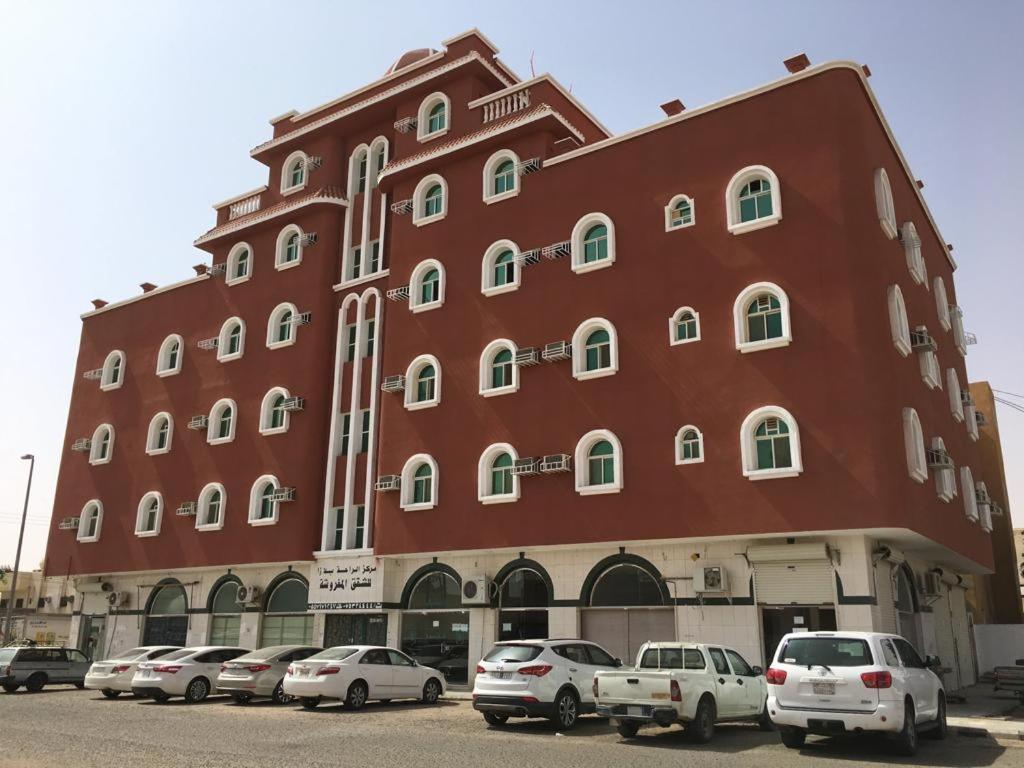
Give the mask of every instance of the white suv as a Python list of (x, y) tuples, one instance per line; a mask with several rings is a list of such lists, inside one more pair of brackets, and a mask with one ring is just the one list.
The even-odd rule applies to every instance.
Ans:
[(919, 730), (933, 738), (942, 739), (946, 734), (946, 702), (942, 683), (932, 670), (940, 661), (934, 656), (923, 660), (910, 643), (902, 637), (881, 633), (859, 632), (806, 632), (787, 634), (780, 643), (773, 662), (767, 672), (769, 715), (779, 728), (782, 742), (789, 748), (801, 748), (808, 733), (830, 735), (846, 733), (883, 732), (893, 736), (899, 754), (910, 755), (916, 752)]
[(623, 663), (596, 644), (576, 639), (556, 640), (549, 639), (502, 642), (495, 645), (477, 665), (473, 693), (473, 705), (491, 726), (504, 725), (510, 717), (542, 717), (551, 719), (560, 729), (567, 730), (574, 726), (579, 715), (595, 712), (592, 684), (597, 671), (621, 667)]

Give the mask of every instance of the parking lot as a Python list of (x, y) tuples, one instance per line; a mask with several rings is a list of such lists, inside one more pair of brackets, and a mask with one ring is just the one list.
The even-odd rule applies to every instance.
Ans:
[(37, 694), (0, 695), (0, 765), (30, 768), (59, 765), (90, 766), (176, 766), (257, 767), (362, 765), (392, 768), (407, 766), (492, 766), (590, 768), (621, 765), (678, 766), (686, 761), (695, 765), (767, 768), (805, 764), (841, 766), (895, 764), (931, 766), (1019, 766), (1024, 764), (1024, 746), (984, 738), (953, 735), (944, 742), (923, 741), (918, 757), (908, 760), (892, 757), (883, 741), (812, 739), (800, 754), (783, 748), (776, 734), (759, 732), (753, 725), (721, 726), (711, 745), (692, 745), (679, 729), (642, 731), (639, 739), (624, 742), (603, 720), (585, 717), (577, 728), (563, 736), (545, 721), (514, 722), (503, 729), (489, 729), (467, 701), (444, 701), (436, 706), (372, 703), (357, 713), (326, 704), (314, 711), (262, 703), (239, 706), (220, 696), (190, 707), (178, 699), (164, 705), (124, 697), (109, 701), (95, 692), (56, 687)]

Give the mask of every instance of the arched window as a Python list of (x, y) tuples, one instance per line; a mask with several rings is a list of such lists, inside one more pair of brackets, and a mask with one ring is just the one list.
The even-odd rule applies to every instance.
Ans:
[(275, 497), (280, 485), (276, 477), (272, 475), (263, 475), (254, 482), (250, 492), (249, 516), (248, 521), (250, 525), (267, 525), (276, 524), (278, 520), (280, 503)]
[(305, 153), (300, 151), (295, 151), (287, 157), (282, 167), (281, 186), (281, 194), (288, 194), (304, 188), (306, 184), (306, 171), (307, 157)]
[(413, 271), (410, 281), (410, 308), (413, 313), (437, 308), (443, 305), (445, 296), (445, 273), (443, 265), (435, 259), (429, 259), (419, 263)]
[(691, 226), (695, 223), (695, 203), (689, 196), (680, 194), (673, 197), (665, 209), (665, 226), (666, 232)]
[[(957, 494), (955, 475), (955, 470), (952, 464), (947, 468), (937, 469), (935, 472), (935, 478), (936, 492), (939, 499), (945, 502), (949, 502)], [(942, 437), (934, 437), (931, 441), (931, 450), (937, 454), (941, 455), (945, 454), (946, 450)], [(965, 492), (969, 489), (965, 488)]]
[(103, 513), (103, 504), (97, 499), (93, 499), (86, 503), (80, 514), (79, 525), (77, 532), (77, 541), (84, 543), (89, 543), (98, 541), (100, 537)]
[(172, 334), (165, 339), (160, 348), (158, 355), (157, 368), (156, 372), (158, 376), (165, 377), (179, 373), (181, 369), (183, 344), (182, 337), (178, 334)]
[(413, 223), (418, 227), (444, 218), (447, 213), (447, 200), (448, 196), (447, 185), (444, 179), (435, 173), (426, 177), (419, 182), (414, 192), (413, 201)]
[(888, 177), (884, 168), (880, 168), (875, 171), (874, 178), (876, 209), (880, 225), (886, 236), (890, 239), (895, 239), (898, 233), (892, 193)]
[(750, 285), (739, 294), (734, 304), (734, 319), (736, 343), (737, 349), (743, 353), (786, 346), (792, 342), (789, 302), (786, 293), (775, 283), (762, 282)]
[(676, 464), (682, 464), (699, 463), (704, 461), (703, 438), (702, 432), (696, 426), (688, 425), (683, 427), (677, 432), (675, 442), (675, 450)]
[(519, 455), (509, 443), (498, 443), (490, 446), (482, 453), (478, 462), (478, 500), (485, 504), (501, 503), (518, 501), (520, 497), (520, 483), (519, 476), (512, 474), (512, 468)]
[(280, 645), (310, 645), (312, 637), (313, 615), (308, 612), (309, 603), (308, 586), (306, 582), (296, 576), (283, 579), (273, 588), (267, 599), (265, 612), (261, 629), (259, 647), (263, 648)]
[(665, 604), (665, 598), (659, 583), (649, 571), (636, 565), (625, 563), (613, 565), (598, 576), (591, 591), (590, 607), (615, 607), (660, 606)]
[(275, 268), (280, 270), (296, 266), (301, 262), (303, 251), (302, 242), (303, 232), (297, 225), (290, 225), (283, 228), (277, 239), (275, 264)]
[(726, 193), (726, 202), (728, 230), (734, 234), (738, 234), (776, 224), (782, 219), (782, 212), (780, 188), (777, 176), (771, 169), (764, 166), (749, 166), (736, 173), (729, 182)]
[[(979, 520), (982, 530), (986, 532), (991, 533), (993, 529), (992, 516), (992, 503), (987, 488), (986, 483), (980, 481), (975, 484), (976, 502), (976, 506), (979, 512)], [(966, 494), (968, 489), (964, 489)]]
[(979, 521), (979, 514), (972, 471), (969, 467), (965, 466), (960, 468), (961, 482), (961, 487), (963, 490), (963, 496), (965, 513), (969, 520)]
[(621, 445), (617, 437), (609, 430), (594, 430), (583, 436), (576, 445), (574, 456), (576, 492), (582, 495), (613, 493), (619, 492), (623, 486), (622, 453)]
[(959, 381), (957, 371), (953, 368), (949, 368), (946, 375), (950, 407), (953, 418), (958, 422), (963, 422), (965, 417), (962, 390)]
[(92, 436), (90, 446), (90, 450), (89, 463), (94, 466), (108, 463), (112, 458), (115, 434), (113, 426), (109, 424), (102, 424), (97, 427)]
[(609, 266), (614, 263), (616, 255), (614, 225), (607, 215), (595, 212), (584, 216), (575, 224), (571, 237), (571, 269), (578, 274)]
[(285, 402), (291, 396), (286, 388), (276, 387), (268, 391), (264, 397), (261, 404), (259, 432), (263, 435), (269, 435), (287, 432), (290, 426), (290, 412), (285, 409)]
[(441, 391), (441, 368), (438, 359), (431, 355), (421, 355), (414, 359), (406, 370), (405, 407), (409, 410), (415, 410), (435, 406), (440, 403)]
[(948, 331), (952, 328), (949, 303), (947, 294), (944, 282), (941, 276), (936, 276), (933, 281), (933, 286), (937, 312), (940, 324), (944, 330)]
[(161, 526), (163, 506), (162, 495), (158, 492), (152, 491), (145, 494), (140, 501), (137, 512), (135, 535), (139, 537), (153, 537), (159, 534)]
[(518, 246), (510, 240), (499, 240), (490, 246), (485, 252), (482, 262), (481, 292), (486, 296), (491, 296), (515, 290), (520, 287), (521, 271), (516, 261), (516, 256), (519, 252)]
[(156, 455), (166, 453), (170, 451), (173, 434), (173, 420), (170, 414), (166, 412), (159, 412), (151, 420), (147, 435), (146, 451), (147, 455)]
[(225, 362), (240, 358), (244, 351), (245, 329), (244, 321), (237, 317), (232, 317), (223, 324), (218, 336), (217, 355), (218, 361)]
[(242, 242), (233, 246), (228, 256), (226, 264), (226, 285), (232, 285), (246, 281), (252, 276), (252, 251), (248, 243)]
[(416, 454), (408, 460), (403, 468), (401, 479), (401, 509), (409, 511), (431, 509), (437, 505), (438, 495), (438, 469), (435, 460), (427, 454)]
[(381, 136), (373, 141), (370, 148), (370, 158), (371, 166), (369, 178), (369, 186), (371, 189), (376, 187), (378, 182), (378, 177), (387, 163), (389, 146), (387, 139)]
[(888, 290), (888, 309), (892, 341), (898, 352), (905, 357), (909, 355), (911, 350), (911, 341), (909, 324), (904, 299), (899, 285), (891, 285)]
[(513, 197), (519, 194), (519, 175), (516, 170), (519, 163), (519, 156), (510, 150), (502, 149), (492, 154), (485, 163), (483, 169), (483, 198), (485, 203), (490, 204)]
[(927, 275), (925, 263), (922, 255), (920, 238), (913, 223), (908, 221), (904, 223), (899, 233), (900, 239), (904, 247), (908, 270), (915, 284), (924, 284), (927, 288)]
[(365, 192), (367, 186), (368, 166), (368, 152), (364, 150), (358, 154), (356, 166), (357, 180), (357, 186), (356, 190), (359, 194)]
[(288, 303), (281, 303), (271, 313), (268, 320), (267, 339), (267, 348), (274, 349), (294, 344), (297, 336), (298, 312), (294, 304)]
[(102, 391), (108, 391), (119, 388), (123, 385), (125, 373), (125, 353), (119, 350), (116, 350), (109, 353), (104, 362), (100, 382), (100, 387)]
[(143, 640), (144, 645), (162, 645), (185, 646), (189, 622), (187, 596), (183, 587), (178, 582), (155, 587), (147, 604)]
[(207, 432), (207, 442), (211, 445), (217, 445), (234, 441), (237, 418), (237, 407), (234, 400), (225, 398), (217, 401), (211, 409), (208, 419)]
[(700, 330), (699, 313), (690, 307), (681, 307), (670, 317), (669, 322), (670, 345), (684, 344), (700, 340)]
[(437, 137), (446, 133), (449, 127), (450, 100), (444, 93), (435, 92), (424, 99), (421, 103), (417, 117), (417, 134), (420, 141)]
[(619, 363), (617, 336), (614, 326), (605, 318), (590, 318), (579, 325), (572, 338), (571, 347), (573, 366), (573, 374), (576, 379), (581, 380), (611, 375), (617, 372)]
[(902, 419), (907, 467), (909, 476), (917, 482), (922, 483), (927, 479), (928, 474), (926, 453), (922, 428), (918, 415), (915, 409), (907, 407), (903, 409)]
[(442, 571), (434, 571), (421, 577), (409, 594), (408, 605), (409, 610), (433, 610), (458, 609), (462, 607), (462, 599), (460, 583), (451, 575)]
[(743, 422), (740, 433), (743, 474), (751, 480), (792, 477), (800, 474), (803, 470), (799, 431), (795, 418), (786, 409), (776, 406), (765, 406), (750, 413)]
[(209, 641), (210, 645), (225, 646), (238, 646), (240, 638), (240, 627), (241, 615), (244, 611), (244, 607), (238, 600), (239, 582), (232, 580), (224, 582), (218, 587), (211, 603), (211, 611)]
[(482, 352), (479, 365), (479, 393), (485, 397), (507, 394), (519, 390), (519, 369), (514, 360), (517, 347), (510, 339), (498, 339), (489, 343)]
[(197, 507), (196, 530), (218, 530), (223, 528), (226, 508), (226, 491), (223, 485), (219, 483), (209, 483), (200, 491)]

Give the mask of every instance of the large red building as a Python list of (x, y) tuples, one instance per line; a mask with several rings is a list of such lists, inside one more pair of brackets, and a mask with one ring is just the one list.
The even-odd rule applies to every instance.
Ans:
[(695, 110), (669, 102), (664, 120), (616, 137), (548, 74), (523, 81), (501, 62), (488, 39), (476, 30), (398, 59), (382, 79), (318, 108), (273, 119), (273, 137), (250, 152), (268, 171), (267, 185), (217, 204), (216, 226), (195, 241), (211, 258), (192, 278), (86, 313), (47, 558), (51, 578), (74, 580), (79, 631), (104, 649), (147, 640), (265, 644), (301, 637), (329, 643), (388, 639), (461, 683), (494, 638), (582, 634), (624, 657), (647, 639), (727, 640), (758, 662), (792, 628), (897, 629), (943, 660), (956, 687), (974, 678), (964, 586), (992, 566), (990, 506), (978, 475), (977, 426), (964, 360), (968, 343), (954, 289), (955, 264), (859, 65), (789, 61), (787, 77)]

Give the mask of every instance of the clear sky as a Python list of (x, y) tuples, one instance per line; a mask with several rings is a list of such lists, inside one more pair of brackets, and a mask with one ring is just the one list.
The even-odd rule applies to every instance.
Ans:
[[(93, 298), (122, 299), (138, 293), (141, 281), (166, 284), (192, 275), (191, 266), (209, 258), (190, 244), (215, 221), (210, 204), (267, 182), (266, 168), (248, 157), (248, 150), (270, 136), (269, 118), (293, 108), (307, 109), (377, 79), (405, 49), (440, 46), (441, 41), (476, 25), (495, 42), (509, 67), (528, 78), (532, 52), (537, 73), (553, 73), (616, 134), (660, 119), (659, 104), (676, 97), (692, 108), (784, 76), (783, 59), (805, 51), (813, 63), (846, 58), (871, 65), (871, 83), (947, 240), (955, 244), (957, 296), (980, 343), (968, 350), (970, 380), (989, 379), (997, 389), (1024, 394), (1024, 342), (1010, 316), (1023, 295), (1017, 236), (1024, 174), (1024, 94), (1018, 75), (1024, 3), (1007, 1), (980, 4), (929, 0), (722, 2), (424, 2), (73, 2), (0, 0), (0, 144), (11, 154), (0, 190), (5, 319), (0, 337), (0, 398), (5, 405), (0, 431), (0, 564), (13, 562), (27, 468), (17, 457), (33, 451), (38, 458), (22, 567), (36, 567), (44, 551), (75, 368), (81, 314)], [(999, 414), (1016, 524), (1024, 526), (1024, 413), (1002, 407)], [(60, 518), (81, 512), (57, 509)]]

